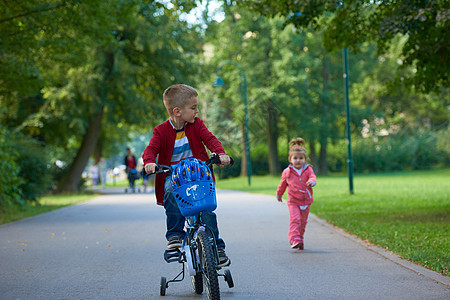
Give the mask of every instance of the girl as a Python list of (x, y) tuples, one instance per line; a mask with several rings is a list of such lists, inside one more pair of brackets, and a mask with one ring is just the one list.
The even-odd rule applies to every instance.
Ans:
[(288, 237), (292, 248), (304, 249), (304, 234), (310, 209), (310, 206), (313, 202), (313, 196), (312, 187), (316, 185), (316, 176), (311, 166), (306, 163), (309, 159), (306, 153), (305, 146), (305, 141), (301, 138), (297, 138), (289, 141), (289, 159), (290, 165), (282, 172), (281, 181), (276, 191), (277, 199), (280, 202), (285, 191), (288, 187), (287, 202), (290, 215), (290, 221)]

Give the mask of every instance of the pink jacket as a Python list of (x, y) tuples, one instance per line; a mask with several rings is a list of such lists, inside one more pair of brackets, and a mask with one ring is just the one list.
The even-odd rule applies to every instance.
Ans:
[(287, 187), (288, 190), (287, 199), (288, 204), (303, 205), (308, 205), (313, 203), (313, 194), (312, 187), (307, 186), (306, 182), (310, 181), (314, 182), (314, 186), (316, 183), (316, 176), (311, 166), (305, 164), (303, 168), (300, 177), (296, 170), (291, 165), (283, 171), (281, 177), (281, 181), (277, 189), (276, 194), (281, 197), (284, 193)]

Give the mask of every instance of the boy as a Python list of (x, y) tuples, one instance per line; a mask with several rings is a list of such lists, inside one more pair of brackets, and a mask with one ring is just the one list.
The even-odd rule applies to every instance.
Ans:
[[(202, 120), (197, 117), (198, 111), (198, 95), (195, 89), (187, 85), (177, 84), (167, 88), (163, 95), (164, 105), (169, 115), (169, 120), (154, 128), (153, 135), (143, 154), (145, 172), (150, 173), (155, 171), (157, 155), (159, 164), (168, 165), (174, 165), (184, 159), (193, 157), (205, 161), (209, 158), (205, 146), (211, 151), (219, 155), (221, 162), (221, 166), (230, 164), (230, 158), (225, 152), (221, 144), (213, 134), (207, 129)], [(162, 174), (155, 177), (155, 192), (158, 205), (164, 205), (166, 217), (168, 249), (180, 248), (185, 235), (184, 227), (185, 219), (181, 214), (174, 197), (171, 176), (166, 174)], [(212, 212), (202, 214), (204, 222), (213, 230), (219, 253), (219, 266), (226, 266), (231, 263), (225, 252), (225, 243), (219, 236), (216, 214)]]

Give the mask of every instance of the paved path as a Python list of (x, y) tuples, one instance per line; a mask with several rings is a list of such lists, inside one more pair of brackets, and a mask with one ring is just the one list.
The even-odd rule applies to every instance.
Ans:
[[(164, 237), (165, 225), (163, 208), (156, 206), (153, 194), (123, 194), (121, 189), (112, 193), (100, 196), (91, 201), (20, 221), (0, 226), (0, 299), (206, 299), (206, 295), (194, 295), (189, 279), (170, 285), (164, 298), (159, 295), (160, 276), (174, 277), (181, 268), (177, 263), (167, 264), (162, 257), (166, 244)], [(450, 279), (402, 260), (375, 247), (370, 246), (312, 216), (307, 227), (304, 252), (290, 249), (287, 240), (288, 214), (286, 205), (277, 202), (273, 197), (226, 191), (218, 191), (219, 206), (217, 210), (221, 235), (227, 243), (227, 253), (232, 260), (231, 270), (235, 284), (234, 289), (229, 289), (221, 277), (221, 294), (223, 299), (441, 299), (450, 299)]]

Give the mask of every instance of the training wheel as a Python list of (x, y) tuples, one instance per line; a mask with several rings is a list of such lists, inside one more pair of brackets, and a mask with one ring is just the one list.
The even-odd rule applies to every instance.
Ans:
[(166, 292), (167, 285), (167, 281), (166, 277), (161, 277), (160, 288), (160, 294), (161, 296), (165, 296)]
[(234, 287), (234, 283), (232, 278), (231, 271), (227, 269), (224, 272), (225, 281), (226, 281), (229, 287), (229, 288), (233, 288)]

